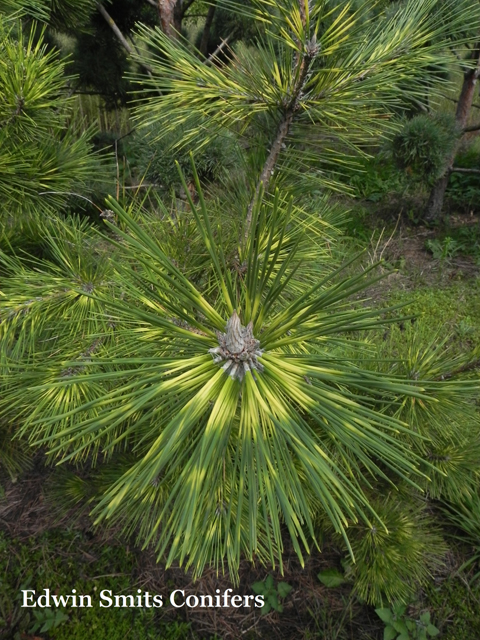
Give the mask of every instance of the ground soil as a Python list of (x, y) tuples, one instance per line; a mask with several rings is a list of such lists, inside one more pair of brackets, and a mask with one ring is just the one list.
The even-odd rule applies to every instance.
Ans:
[[(426, 246), (428, 240), (441, 239), (445, 234), (445, 226), (429, 227), (413, 224), (398, 206), (391, 208), (374, 209), (373, 214), (367, 223), (372, 233), (363, 262), (365, 266), (381, 261), (385, 263), (379, 267), (386, 275), (373, 289), (369, 289), (367, 293), (372, 303), (378, 303), (385, 300), (392, 289), (401, 290), (413, 290), (419, 287), (445, 287), (457, 280), (480, 277), (480, 260), (475, 256), (459, 254), (444, 260), (435, 259)], [(480, 214), (470, 213), (464, 214), (451, 214), (448, 220), (448, 229), (453, 230), (461, 228), (480, 228)]]

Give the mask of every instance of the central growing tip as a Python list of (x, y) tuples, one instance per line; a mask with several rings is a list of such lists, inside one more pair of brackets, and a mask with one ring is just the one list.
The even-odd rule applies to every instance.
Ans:
[(263, 366), (257, 361), (257, 357), (262, 355), (263, 351), (259, 348), (261, 343), (253, 336), (253, 324), (251, 321), (246, 327), (242, 327), (240, 319), (235, 310), (228, 321), (226, 327), (226, 333), (217, 332), (219, 346), (209, 350), (213, 357), (215, 363), (224, 362), (223, 370), (233, 378), (242, 381), (246, 373), (255, 370), (259, 372), (263, 371)]

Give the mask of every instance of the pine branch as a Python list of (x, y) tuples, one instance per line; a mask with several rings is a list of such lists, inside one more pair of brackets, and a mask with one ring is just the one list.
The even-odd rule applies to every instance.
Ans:
[(247, 213), (246, 226), (244, 236), (245, 242), (249, 236), (254, 204), (257, 200), (262, 189), (264, 193), (267, 193), (270, 180), (273, 173), (285, 141), (288, 135), (292, 123), (300, 107), (300, 101), (309, 73), (312, 64), (318, 52), (315, 35), (311, 40), (306, 43), (305, 49), (304, 53), (300, 52), (297, 58), (293, 76), (299, 76), (293, 88), (290, 99), (284, 108), (283, 117), (280, 122), (275, 137), (256, 186), (254, 195), (250, 202)]
[(480, 130), (480, 123), (477, 123), (477, 124), (469, 126), (464, 128), (462, 132), (463, 134), (468, 132), (472, 132)]
[(466, 64), (465, 66), (465, 61), (456, 50), (453, 46), (449, 46), (450, 49), (457, 59), (458, 62), (461, 69), (462, 73), (464, 73), (468, 72), (469, 68)]
[(280, 154), (284, 141), (288, 134), (295, 112), (291, 109), (286, 111), (277, 131), (276, 137), (272, 145), (256, 187), (254, 195), (249, 204), (246, 223), (245, 241), (249, 234), (252, 216), (253, 208), (256, 201), (262, 188), (267, 192), (269, 183)]
[(61, 372), (60, 377), (70, 377), (74, 375), (79, 374), (86, 368), (87, 364), (91, 362), (91, 356), (98, 351), (105, 341), (105, 338), (97, 338), (88, 346), (86, 350), (79, 355), (79, 361), (85, 362), (85, 364), (78, 364), (68, 367)]
[(103, 4), (97, 3), (97, 7), (100, 13), (109, 25), (116, 36), (126, 51), (131, 55), (134, 53), (132, 48), (118, 27), (113, 19), (102, 5)]
[[(458, 100), (455, 99), (448, 96), (444, 96), (443, 94), (443, 98), (455, 103), (458, 103)], [(479, 109), (480, 109), (480, 105), (474, 103), (473, 102), (472, 107)]]
[(31, 309), (32, 305), (39, 302), (44, 302), (60, 297), (64, 295), (63, 291), (59, 292), (56, 292), (47, 296), (39, 296), (37, 297), (18, 304), (15, 308), (11, 309), (6, 308), (3, 319), (2, 316), (3, 314), (0, 313), (0, 318), (2, 322), (15, 318), (19, 316), (28, 314)]

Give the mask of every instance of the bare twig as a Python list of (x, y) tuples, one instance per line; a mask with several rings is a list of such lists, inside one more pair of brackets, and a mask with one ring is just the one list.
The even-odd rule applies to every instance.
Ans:
[(44, 192), (39, 192), (38, 195), (46, 195), (50, 194), (57, 195), (66, 195), (75, 196), (85, 200), (94, 206), (100, 211), (102, 211), (102, 209), (92, 201), (88, 198), (82, 195), (73, 192), (59, 191), (48, 191)]
[(480, 170), (478, 169), (463, 168), (457, 167), (453, 167), (449, 170), (452, 172), (460, 173), (473, 174), (480, 174)]
[[(109, 25), (119, 41), (127, 52), (132, 56), (134, 55), (134, 50), (120, 30), (117, 25), (113, 19), (102, 4), (98, 3), (96, 5), (100, 13)], [(149, 66), (144, 63), (140, 62), (140, 64), (145, 70), (149, 76), (152, 76), (152, 70)]]
[(228, 43), (228, 42), (231, 38), (233, 34), (229, 34), (225, 39), (222, 39), (220, 45), (218, 45), (214, 52), (204, 61), (205, 66), (206, 65), (211, 64), (216, 58), (218, 55)]
[[(442, 97), (445, 99), (455, 103), (458, 103), (458, 100), (455, 99), (448, 96), (443, 95)], [(480, 109), (480, 105), (474, 103), (473, 102), (472, 107), (479, 109)]]

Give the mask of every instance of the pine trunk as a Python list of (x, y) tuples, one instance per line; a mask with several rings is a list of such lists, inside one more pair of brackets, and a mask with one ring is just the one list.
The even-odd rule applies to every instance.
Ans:
[[(480, 74), (480, 43), (477, 43), (472, 53), (471, 59), (476, 61), (476, 66), (472, 69), (468, 69), (464, 74), (464, 78), (462, 88), (458, 102), (455, 117), (458, 130), (462, 134), (467, 124), (471, 110), (478, 78)], [(436, 182), (431, 191), (427, 206), (425, 220), (431, 222), (439, 220), (441, 216), (445, 194), (453, 167), (455, 158), (459, 147), (461, 138), (459, 138), (446, 162), (446, 168), (443, 174)]]
[(158, 0), (158, 9), (161, 27), (164, 33), (171, 38), (175, 38), (177, 34), (181, 31), (183, 13), (182, 12), (182, 4), (181, 0)]
[(206, 19), (203, 32), (199, 50), (205, 57), (207, 57), (210, 32), (213, 21), (214, 15), (215, 15), (216, 5), (212, 4), (209, 8)]

